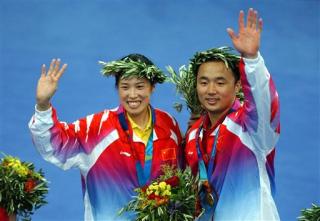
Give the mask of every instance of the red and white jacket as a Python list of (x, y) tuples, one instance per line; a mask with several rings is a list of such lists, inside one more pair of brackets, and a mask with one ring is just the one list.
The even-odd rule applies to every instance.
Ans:
[[(275, 86), (260, 54), (256, 59), (249, 59), (241, 58), (240, 65), (241, 84), (246, 99), (242, 106), (237, 99), (232, 107), (232, 111), (221, 119), (219, 123), (213, 128), (208, 129), (208, 117), (204, 116), (197, 121), (189, 130), (186, 136), (186, 142), (185, 153), (187, 165), (191, 166), (194, 174), (198, 173), (198, 157), (196, 145), (196, 133), (200, 133), (199, 138), (200, 150), (210, 153), (215, 139), (217, 139), (216, 152), (214, 163), (215, 167), (212, 174), (208, 174), (210, 184), (215, 188), (218, 198), (216, 209), (214, 215), (214, 221), (235, 220), (239, 221), (258, 220), (279, 220), (279, 216), (277, 210), (273, 197), (275, 188), (274, 183), (274, 162), (275, 146), (279, 138), (280, 128), (279, 101)], [(203, 129), (199, 132), (199, 126), (203, 123)], [(216, 137), (219, 128), (218, 138)]]
[[(53, 108), (43, 112), (36, 111), (29, 124), (33, 140), (36, 147), (44, 159), (64, 169), (68, 169), (74, 167), (79, 168), (81, 173), (84, 196), (85, 220), (130, 220), (134, 219), (134, 214), (128, 213), (121, 216), (117, 215), (118, 211), (128, 203), (135, 194), (134, 189), (139, 187), (138, 182), (134, 156), (127, 135), (121, 126), (118, 117), (119, 112), (124, 111), (122, 107), (111, 110), (106, 110), (96, 114), (90, 115), (71, 124), (67, 124), (59, 121), (55, 109)], [(177, 166), (180, 164), (182, 152), (180, 148), (181, 140), (180, 130), (177, 121), (167, 113), (160, 110), (151, 108), (154, 115), (153, 134), (153, 154), (151, 168), (151, 179), (158, 177), (161, 171), (161, 165), (167, 164)], [(143, 166), (145, 156), (145, 145), (141, 139), (133, 133), (129, 126), (129, 131), (132, 137), (134, 149), (138, 152), (138, 157)]]

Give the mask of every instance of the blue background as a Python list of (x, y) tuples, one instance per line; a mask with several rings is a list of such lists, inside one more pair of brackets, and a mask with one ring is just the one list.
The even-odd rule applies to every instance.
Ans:
[[(35, 163), (37, 168), (43, 168), (50, 183), (50, 191), (47, 198), (49, 204), (36, 211), (33, 220), (83, 220), (83, 206), (79, 171), (73, 170), (66, 172), (44, 161), (33, 147), (27, 124), (34, 111), (36, 83), (40, 73), (41, 64), (48, 64), (53, 57), (59, 57), (70, 66), (60, 81), (59, 88), (52, 102), (59, 112), (59, 119), (70, 122), (103, 109), (115, 107), (118, 103), (117, 92), (114, 87), (114, 80), (102, 77), (100, 72), (99, 60), (109, 61), (135, 51), (147, 55), (162, 69), (169, 64), (176, 69), (181, 65), (187, 63), (195, 51), (232, 44), (226, 32), (227, 27), (237, 28), (238, 10), (254, 7), (258, 10), (264, 21), (261, 49), (262, 54), (277, 86), (281, 101), (281, 117), (282, 123), (280, 140), (277, 146), (276, 164), (277, 204), (282, 220), (295, 220), (302, 208), (310, 207), (312, 202), (320, 202), (319, 148), (320, 144), (319, 95), (319, 50), (320, 4), (318, 0), (267, 1), (211, 1), (199, 0), (195, 1), (146, 0), (142, 1), (98, 0), (85, 1), (75, 0), (0, 0), (0, 125), (0, 151)], [(171, 105), (179, 99), (172, 84), (157, 85), (151, 104), (173, 114), (179, 122), (184, 132), (189, 114), (186, 110), (177, 114)]]

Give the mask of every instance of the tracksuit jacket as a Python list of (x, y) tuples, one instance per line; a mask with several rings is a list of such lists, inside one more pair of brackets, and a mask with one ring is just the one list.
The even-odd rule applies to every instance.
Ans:
[[(80, 169), (84, 198), (85, 220), (134, 220), (134, 213), (125, 213), (121, 216), (118, 216), (118, 211), (128, 203), (136, 193), (134, 191), (135, 188), (139, 187), (134, 155), (127, 134), (122, 128), (119, 119), (119, 113), (124, 113), (124, 108), (120, 106), (111, 110), (105, 110), (76, 121), (70, 125), (59, 121), (55, 109), (51, 108), (46, 111), (36, 111), (29, 123), (29, 127), (31, 131), (34, 144), (44, 159), (56, 165), (64, 170), (75, 167)], [(176, 120), (167, 113), (151, 107), (153, 119), (153, 156), (151, 166), (151, 171), (150, 180), (159, 176), (161, 172), (160, 166), (166, 164), (177, 166), (180, 163), (182, 152), (179, 147), (181, 142), (181, 134)], [(129, 125), (129, 134), (131, 135), (133, 146), (140, 161), (143, 166), (145, 157), (145, 145), (141, 139), (133, 133)]]
[[(208, 174), (210, 184), (214, 189), (218, 198), (215, 210), (214, 217), (214, 221), (252, 221), (263, 220), (268, 221), (280, 219), (277, 210), (273, 197), (275, 188), (274, 183), (274, 162), (275, 146), (278, 140), (280, 131), (279, 100), (274, 84), (260, 54), (256, 59), (248, 59), (242, 58), (239, 64), (241, 85), (246, 99), (242, 105), (236, 100), (228, 114), (219, 119), (217, 124), (212, 128), (208, 128), (208, 115), (201, 117), (188, 131), (186, 135), (186, 145), (185, 149), (186, 163), (191, 167), (194, 174), (198, 174), (198, 155), (196, 145), (196, 136), (199, 132), (198, 141), (202, 155), (204, 155), (205, 151), (211, 153), (215, 138), (217, 139), (216, 148), (216, 154), (214, 160), (214, 168), (212, 174)], [(204, 216), (199, 220), (212, 220), (208, 216)], [(198, 131), (202, 124), (202, 130)], [(219, 131), (217, 138), (216, 136), (218, 129)]]

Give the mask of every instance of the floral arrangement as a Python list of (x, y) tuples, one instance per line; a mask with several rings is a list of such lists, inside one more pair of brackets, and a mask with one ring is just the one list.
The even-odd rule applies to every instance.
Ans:
[(144, 77), (151, 81), (151, 82), (158, 83), (163, 83), (166, 79), (166, 77), (161, 70), (154, 65), (149, 65), (142, 62), (134, 61), (133, 60), (129, 58), (125, 58), (124, 60), (120, 60), (108, 62), (99, 61), (99, 63), (103, 66), (101, 72), (104, 76), (109, 76), (114, 75), (118, 73), (123, 73), (122, 78), (127, 78), (131, 76)]
[(47, 203), (45, 200), (45, 196), (48, 192), (47, 180), (43, 177), (45, 176), (41, 170), (37, 171), (36, 172), (33, 163), (21, 162), (17, 157), (7, 156), (0, 160), (0, 208), (3, 208), (7, 214), (16, 214), (21, 217), (25, 220), (31, 220), (31, 216), (35, 210), (39, 208), (43, 205)]
[(303, 209), (301, 212), (301, 216), (299, 217), (298, 218), (299, 221), (319, 221), (320, 219), (320, 207), (318, 205), (314, 204), (313, 203), (311, 208)]
[[(170, 76), (168, 80), (172, 83), (175, 84), (177, 92), (181, 94), (187, 106), (191, 113), (195, 115), (199, 115), (203, 111), (200, 104), (198, 100), (196, 89), (196, 77), (199, 66), (203, 63), (209, 61), (216, 61), (216, 60), (224, 62), (227, 68), (231, 68), (232, 71), (236, 73), (239, 72), (238, 68), (238, 64), (240, 60), (240, 56), (232, 53), (232, 48), (228, 47), (222, 47), (216, 48), (209, 49), (205, 51), (198, 52), (190, 59), (190, 63), (187, 67), (183, 65), (179, 69), (178, 73), (170, 66), (167, 67), (167, 71), (169, 72)], [(242, 102), (244, 99), (244, 95), (241, 89), (237, 95), (238, 99)], [(182, 108), (182, 104), (176, 102), (174, 106), (179, 113)]]
[(197, 186), (198, 178), (193, 176), (190, 167), (184, 170), (176, 169), (167, 165), (162, 168), (163, 173), (164, 174), (150, 184), (136, 189), (137, 195), (123, 208), (119, 211), (119, 215), (127, 211), (132, 211), (136, 213), (136, 221), (171, 221), (175, 220), (184, 221), (194, 220), (196, 216), (203, 212), (197, 210)]

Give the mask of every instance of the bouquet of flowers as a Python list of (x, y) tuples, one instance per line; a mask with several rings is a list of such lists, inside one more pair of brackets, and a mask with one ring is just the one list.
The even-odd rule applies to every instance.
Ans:
[(48, 192), (47, 180), (44, 177), (42, 170), (36, 171), (32, 163), (22, 162), (17, 158), (10, 156), (6, 156), (0, 160), (0, 208), (3, 208), (7, 214), (16, 214), (21, 217), (25, 220), (31, 220), (31, 216), (33, 213), (33, 211), (39, 208), (43, 205), (47, 203), (45, 200), (45, 196)]
[(123, 208), (119, 212), (120, 216), (124, 211), (132, 211), (136, 213), (136, 220), (139, 221), (181, 221), (183, 220), (188, 221), (194, 220), (195, 216), (202, 212), (197, 211), (197, 186), (198, 178), (193, 176), (190, 167), (182, 171), (167, 165), (162, 168), (163, 173), (164, 174), (150, 184), (136, 189), (137, 195)]

